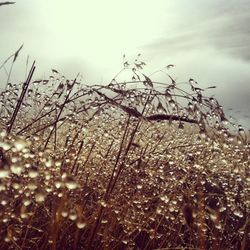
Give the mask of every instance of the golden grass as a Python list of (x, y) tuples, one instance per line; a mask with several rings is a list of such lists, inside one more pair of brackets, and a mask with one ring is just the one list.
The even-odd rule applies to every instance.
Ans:
[(10, 83), (1, 95), (0, 174), (0, 249), (246, 249), (250, 244), (249, 215), (250, 201), (249, 142), (242, 127), (236, 127), (227, 120), (222, 108), (214, 98), (208, 98), (189, 81), (192, 92), (189, 93), (179, 88), (172, 78), (170, 83), (157, 83), (140, 72), (142, 65), (137, 63), (137, 67), (132, 68), (132, 82), (142, 85), (136, 88), (129, 87), (130, 81), (119, 82), (115, 79), (107, 85), (88, 86), (79, 83), (78, 79), (68, 80), (55, 70), (49, 80), (32, 81), (28, 78), (23, 87)]

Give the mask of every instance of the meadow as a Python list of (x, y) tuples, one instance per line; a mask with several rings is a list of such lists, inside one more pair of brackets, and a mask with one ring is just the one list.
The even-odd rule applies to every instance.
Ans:
[[(215, 86), (202, 87), (193, 78), (184, 83), (178, 83), (169, 73), (173, 65), (168, 65), (156, 73), (165, 74), (165, 82), (154, 81), (154, 75), (148, 77), (143, 70), (145, 63), (138, 56), (131, 64), (124, 55), (122, 69), (108, 84), (86, 85), (78, 74), (75, 79), (68, 79), (54, 68), (47, 79), (33, 79), (35, 68), (35, 61), (31, 66), (25, 82), (15, 83), (7, 81), (6, 87), (1, 90), (0, 103), (0, 249), (172, 249), (248, 249), (250, 242), (250, 156), (249, 132), (227, 116), (216, 98), (207, 95)], [(8, 59), (14, 65), (19, 50)], [(0, 67), (3, 69), (7, 61)], [(126, 79), (122, 79), (125, 71)]]

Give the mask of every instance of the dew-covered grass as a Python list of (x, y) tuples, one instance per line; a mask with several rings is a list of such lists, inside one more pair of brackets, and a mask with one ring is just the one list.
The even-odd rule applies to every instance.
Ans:
[[(90, 86), (84, 83), (79, 75), (73, 80), (68, 79), (54, 69), (49, 79), (32, 79), (33, 65), (25, 83), (18, 84), (10, 83), (1, 91), (0, 152), (0, 249), (247, 249), (250, 244), (250, 227), (249, 223), (250, 201), (250, 149), (248, 131), (228, 118), (217, 100), (206, 95), (206, 89), (202, 89), (194, 79), (189, 79), (184, 85), (180, 85), (169, 74), (169, 65), (163, 70), (166, 74), (166, 82), (157, 82), (143, 73), (144, 62), (138, 57), (132, 65), (124, 58), (124, 68), (110, 83)], [(125, 71), (127, 80), (122, 79)]]

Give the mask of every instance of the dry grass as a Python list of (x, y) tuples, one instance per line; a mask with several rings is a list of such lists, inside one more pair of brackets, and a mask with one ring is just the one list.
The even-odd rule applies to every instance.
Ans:
[[(34, 69), (34, 64), (24, 85), (10, 84), (1, 92), (0, 151), (0, 231), (1, 249), (246, 249), (250, 244), (250, 234), (249, 215), (250, 201), (249, 142), (244, 129), (228, 120), (217, 100), (206, 96), (192, 78), (186, 84), (188, 90), (181, 89), (171, 76), (167, 76), (170, 82), (156, 82), (142, 73), (145, 64), (138, 59), (131, 65), (124, 59), (124, 70), (108, 84), (89, 86), (82, 84), (78, 76), (75, 80), (68, 80), (55, 70), (49, 80), (31, 80)], [(118, 81), (119, 76), (125, 71), (131, 71), (132, 80)]]

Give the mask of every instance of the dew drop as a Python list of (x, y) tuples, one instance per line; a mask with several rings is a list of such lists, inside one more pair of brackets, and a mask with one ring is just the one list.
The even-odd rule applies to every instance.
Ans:
[(0, 179), (3, 178), (4, 178), (8, 177), (10, 172), (9, 169), (5, 168), (0, 168)]
[(242, 218), (244, 215), (242, 211), (240, 210), (234, 210), (233, 214), (238, 217)]
[(77, 184), (73, 177), (69, 176), (67, 176), (64, 181), (65, 181), (65, 186), (70, 190), (76, 189), (78, 185)]
[(17, 175), (21, 175), (21, 174), (23, 170), (23, 168), (21, 166), (17, 165), (13, 165), (15, 164), (11, 165), (11, 169), (10, 167), (12, 173), (16, 174)]
[(14, 141), (14, 145), (17, 151), (20, 151), (24, 149), (27, 145), (26, 141), (25, 141), (22, 139), (18, 139)]
[(66, 218), (68, 215), (68, 211), (67, 210), (63, 210), (61, 213), (62, 217)]
[(77, 221), (76, 226), (77, 224), (77, 228), (81, 229), (85, 228), (86, 224), (85, 222), (81, 221)]
[(35, 182), (34, 181), (30, 181), (27, 186), (31, 191), (32, 189), (32, 191), (37, 189), (37, 186)]
[(69, 219), (73, 221), (75, 221), (77, 218), (77, 213), (75, 211), (71, 211), (69, 214)]
[(46, 195), (44, 192), (40, 191), (36, 193), (35, 196), (35, 201), (38, 203), (43, 203), (45, 201)]
[(34, 167), (34, 166), (30, 168), (28, 172), (29, 177), (32, 178), (36, 178), (38, 175), (38, 171), (37, 167)]

